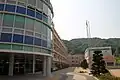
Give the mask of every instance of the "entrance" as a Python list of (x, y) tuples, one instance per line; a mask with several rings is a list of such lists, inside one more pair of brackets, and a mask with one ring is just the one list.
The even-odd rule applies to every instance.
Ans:
[(5, 54), (0, 54), (0, 75), (8, 75), (9, 67), (9, 55), (4, 53)]
[(25, 59), (23, 54), (18, 54), (14, 56), (14, 61), (15, 59), (14, 64), (14, 74), (24, 74), (24, 69), (25, 63)]

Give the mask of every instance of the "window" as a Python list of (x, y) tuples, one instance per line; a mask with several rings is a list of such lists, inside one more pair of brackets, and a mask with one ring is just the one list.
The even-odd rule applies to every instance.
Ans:
[(24, 27), (28, 30), (30, 30), (34, 31), (34, 20), (29, 18), (26, 18), (26, 27)]
[(24, 30), (16, 29), (14, 29), (14, 33), (17, 34), (24, 34)]
[(25, 21), (25, 17), (19, 16), (16, 15), (15, 20), (15, 26), (13, 27), (20, 28), (24, 28)]
[(7, 0), (7, 4), (8, 3), (16, 4), (16, 0)]
[(30, 4), (34, 6), (36, 5), (36, 0), (28, 0), (28, 4)]
[(34, 47), (34, 52), (41, 52), (41, 48), (38, 47)]
[(16, 11), (17, 13), (26, 14), (26, 8), (21, 7), (17, 6), (17, 10)]
[(14, 15), (9, 14), (5, 14), (3, 20), (3, 26), (12, 27), (13, 27)]
[(46, 16), (43, 12), (43, 19), (42, 17), (43, 21), (48, 22), (48, 19), (47, 14)]
[(34, 43), (35, 45), (40, 46), (41, 46), (41, 39), (37, 38), (35, 38)]
[(6, 33), (1, 33), (1, 41), (4, 42), (11, 42), (12, 34)]
[(18, 2), (21, 2), (26, 3), (26, 0), (18, 0)]
[(45, 4), (43, 4), (43, 11), (46, 13), (44, 14), (48, 14), (48, 6)]
[(42, 23), (37, 21), (35, 23), (35, 32), (37, 32), (41, 33), (42, 31)]
[(0, 27), (2, 23), (2, 15), (4, 14), (0, 14)]
[(25, 35), (28, 35), (33, 36), (33, 32), (29, 31), (27, 31), (26, 30)]
[(0, 4), (0, 11), (3, 11), (4, 9), (4, 4)]
[(48, 26), (44, 24), (43, 23), (42, 30), (44, 31), (42, 31), (44, 35), (47, 35), (47, 30)]
[(42, 41), (42, 47), (47, 47), (47, 41), (43, 40)]
[(6, 50), (11, 49), (11, 44), (0, 43), (0, 49), (8, 49)]
[(14, 44), (12, 46), (12, 50), (23, 50), (23, 46), (22, 45), (18, 45)]
[(36, 18), (40, 19), (41, 21), (42, 19), (42, 12), (38, 12), (37, 10), (36, 14)]
[(5, 0), (0, 0), (0, 2), (5, 2)]
[[(31, 10), (31, 9), (27, 9), (27, 15), (32, 16), (32, 17), (35, 17), (35, 11)], [(32, 0), (31, 0), (32, 1)], [(33, 1), (34, 1), (34, 0)]]
[(12, 28), (4, 28), (3, 27), (2, 32), (12, 32)]
[(33, 44), (33, 37), (27, 36), (25, 36), (25, 42), (23, 43), (28, 44), (34, 45)]
[(11, 12), (15, 12), (15, 6), (13, 5), (9, 5), (7, 4), (5, 8), (5, 11)]
[(41, 0), (37, 0), (37, 8), (41, 10), (43, 9), (43, 4)]
[(33, 51), (33, 47), (29, 46), (24, 46), (24, 51)]
[(18, 43), (23, 43), (23, 35), (14, 34), (13, 37), (13, 42)]
[(35, 37), (41, 38), (41, 34), (37, 33), (35, 33)]

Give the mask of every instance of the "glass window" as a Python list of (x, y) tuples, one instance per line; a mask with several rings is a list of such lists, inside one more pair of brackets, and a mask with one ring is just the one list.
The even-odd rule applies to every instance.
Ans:
[(2, 15), (4, 14), (0, 14), (0, 27), (2, 23)]
[(24, 43), (27, 44), (33, 45), (33, 37), (27, 36), (25, 36), (25, 39)]
[(22, 2), (26, 3), (26, 0), (18, 0), (18, 2)]
[(28, 30), (32, 30), (33, 32), (34, 28), (34, 20), (29, 18), (26, 18), (26, 27), (24, 27)]
[(41, 38), (41, 34), (37, 33), (35, 33), (35, 37)]
[(43, 19), (42, 17), (43, 21), (48, 22), (48, 18), (46, 14), (43, 13)]
[(5, 2), (5, 0), (0, 0), (0, 2)]
[(27, 9), (27, 15), (34, 17), (35, 17), (35, 11), (30, 9)]
[(3, 27), (2, 32), (12, 32), (12, 28), (4, 28)]
[(11, 42), (12, 34), (6, 33), (1, 33), (1, 41), (4, 42)]
[(33, 47), (29, 46), (24, 46), (24, 51), (33, 51)]
[(41, 33), (42, 31), (42, 23), (38, 21), (36, 21), (35, 24), (35, 32), (37, 32)]
[(42, 47), (47, 47), (47, 41), (43, 40), (42, 41)]
[(14, 15), (9, 14), (5, 14), (3, 20), (3, 26), (12, 27), (13, 27)]
[(24, 30), (16, 29), (14, 29), (14, 33), (20, 34), (24, 34)]
[(35, 45), (40, 46), (41, 46), (41, 39), (37, 38), (35, 38), (34, 43)]
[(14, 44), (12, 46), (12, 50), (23, 50), (23, 46), (22, 45), (18, 45)]
[(43, 34), (47, 36), (47, 27), (48, 29), (47, 25), (43, 24), (43, 29), (42, 27), (43, 32), (42, 30)]
[(25, 21), (25, 17), (21, 16), (17, 16), (16, 14), (15, 21), (15, 26), (13, 27), (20, 28), (24, 28)]
[(13, 42), (18, 43), (23, 43), (23, 35), (14, 34), (13, 37)]
[(3, 11), (4, 9), (4, 4), (0, 4), (0, 11)]
[(5, 8), (5, 11), (11, 12), (15, 12), (15, 5), (9, 5), (7, 4)]
[(21, 7), (17, 6), (17, 10), (16, 11), (17, 13), (26, 14), (26, 8)]
[(43, 4), (43, 11), (46, 13), (44, 14), (48, 14), (48, 6), (45, 4)]
[(8, 3), (16, 4), (16, 0), (7, 0), (7, 4)]
[(42, 19), (42, 12), (38, 12), (37, 10), (36, 14), (36, 18), (40, 19), (41, 21)]
[(29, 31), (27, 31), (26, 30), (25, 35), (28, 35), (33, 36), (33, 32)]
[(41, 10), (43, 9), (43, 2), (41, 0), (37, 0), (37, 8)]
[(36, 6), (36, 0), (28, 0), (28, 4), (30, 4), (34, 6)]
[(0, 49), (11, 49), (11, 44), (8, 44), (0, 43)]
[(41, 52), (41, 48), (38, 47), (34, 47), (34, 52)]

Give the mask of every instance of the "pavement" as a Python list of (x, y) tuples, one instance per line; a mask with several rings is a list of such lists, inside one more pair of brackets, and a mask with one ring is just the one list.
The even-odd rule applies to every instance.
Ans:
[(109, 70), (110, 72), (113, 76), (120, 77), (120, 69), (111, 69)]
[(81, 68), (77, 68), (71, 67), (69, 68), (64, 69), (57, 71), (53, 72), (51, 77), (45, 77), (38, 75), (40, 74), (32, 75), (33, 74), (29, 75), (22, 75), (10, 77), (8, 76), (0, 76), (0, 80), (97, 80), (92, 76), (88, 75), (88, 73), (79, 73), (79, 71), (86, 71)]

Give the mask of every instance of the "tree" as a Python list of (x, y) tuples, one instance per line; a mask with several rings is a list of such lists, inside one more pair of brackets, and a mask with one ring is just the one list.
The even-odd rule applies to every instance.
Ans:
[(80, 66), (84, 69), (88, 68), (88, 65), (86, 59), (85, 59), (81, 62)]
[(94, 51), (93, 58), (93, 65), (92, 63), (91, 73), (95, 76), (99, 76), (102, 72), (102, 74), (107, 73), (108, 73), (108, 71), (105, 66), (105, 61), (103, 60), (103, 56), (102, 51)]

